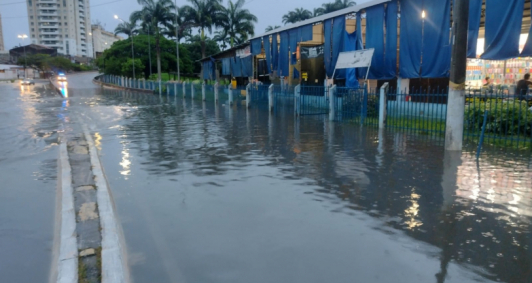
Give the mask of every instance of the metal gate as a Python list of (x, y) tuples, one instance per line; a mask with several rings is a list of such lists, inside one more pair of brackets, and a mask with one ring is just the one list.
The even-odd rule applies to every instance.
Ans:
[(297, 106), (299, 110), (298, 113), (301, 115), (321, 115), (329, 113), (329, 96), (330, 88), (322, 86), (301, 86), (299, 95), (296, 99), (298, 104)]

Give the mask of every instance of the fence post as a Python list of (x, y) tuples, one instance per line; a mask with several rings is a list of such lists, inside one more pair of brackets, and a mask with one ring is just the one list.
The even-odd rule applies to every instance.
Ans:
[(294, 89), (294, 107), (296, 116), (300, 116), (301, 109), (301, 86), (299, 83)]
[(174, 96), (177, 97), (177, 83), (178, 85), (177, 81), (175, 84), (174, 82)]
[(273, 84), (271, 84), (268, 89), (268, 99), (269, 111), (272, 112), (273, 112), (274, 105), (272, 104), (274, 103), (273, 96)]
[(218, 89), (219, 85), (218, 81), (216, 81), (214, 85), (214, 91), (215, 103), (218, 103), (219, 97)]
[(379, 129), (383, 129), (384, 128), (386, 123), (387, 109), (387, 95), (389, 87), (389, 84), (386, 82), (380, 89), (380, 95), (379, 104), (380, 102), (379, 109)]
[(248, 83), (246, 87), (246, 107), (249, 108), (250, 108), (251, 104), (251, 83)]
[(329, 119), (330, 121), (334, 121), (336, 116), (335, 109), (336, 111), (335, 103), (336, 105), (336, 85), (333, 85), (329, 90)]
[(202, 85), (202, 101), (205, 101), (206, 99), (205, 86), (205, 82), (203, 82)]
[(182, 88), (183, 94), (183, 98), (187, 97), (186, 96), (186, 81), (183, 81)]
[(228, 102), (230, 106), (233, 104), (233, 96), (232, 87), (230, 84), (228, 87), (228, 101), (230, 102)]

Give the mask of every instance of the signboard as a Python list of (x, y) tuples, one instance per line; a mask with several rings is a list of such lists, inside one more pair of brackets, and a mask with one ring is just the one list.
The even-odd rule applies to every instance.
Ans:
[(307, 81), (308, 77), (308, 73), (307, 72), (303, 72), (302, 75), (302, 79), (306, 81)]
[(370, 67), (371, 65), (372, 57), (375, 49), (366, 49), (364, 50), (353, 51), (347, 52), (340, 52), (338, 58), (335, 69), (359, 68)]
[(242, 58), (246, 57), (251, 55), (251, 49), (249, 45), (241, 49), (237, 49), (236, 52), (236, 56)]
[(323, 45), (319, 45), (321, 46), (307, 47), (301, 47), (300, 52), (301, 58), (304, 59), (311, 59), (321, 57), (323, 57), (324, 53), (324, 49)]

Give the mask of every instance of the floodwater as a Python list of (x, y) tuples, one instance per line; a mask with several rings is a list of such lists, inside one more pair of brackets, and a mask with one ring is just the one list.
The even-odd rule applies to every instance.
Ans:
[[(348, 124), (330, 123), (324, 117), (312, 116), (295, 119), (291, 112), (281, 111), (270, 116), (265, 109), (247, 109), (177, 98), (96, 88), (90, 82), (90, 75), (71, 76), (63, 121), (66, 134), (74, 134), (82, 123), (91, 129), (114, 199), (125, 237), (132, 281), (140, 282), (532, 282), (532, 232), (530, 228), (532, 215), (532, 153), (486, 149), (478, 163), (472, 149), (458, 154), (444, 153), (442, 140), (394, 131), (383, 132)], [(55, 108), (45, 101), (41, 101), (43, 109)], [(0, 253), (0, 263), (6, 261)], [(0, 229), (7, 227), (2, 220)]]
[(54, 228), (54, 217), (56, 198), (56, 187), (58, 144), (59, 134), (63, 131), (61, 111), (63, 101), (57, 94), (46, 89), (44, 83), (39, 83), (35, 86), (23, 87), (16, 83), (0, 82), (0, 251), (0, 282), (47, 282), (51, 266)]

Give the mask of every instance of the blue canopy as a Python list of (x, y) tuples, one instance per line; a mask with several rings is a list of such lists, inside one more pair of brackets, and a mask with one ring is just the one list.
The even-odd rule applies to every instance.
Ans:
[(512, 58), (519, 56), (519, 43), (524, 5), (524, 0), (508, 0), (504, 1), (498, 0), (486, 0), (485, 48), (484, 54), (480, 57), (483, 59), (502, 60)]
[(423, 59), (421, 77), (426, 78), (436, 78), (447, 77), (449, 76), (451, 56), (451, 47), (449, 35), (450, 25), (450, 10), (451, 12), (450, 0), (440, 0), (436, 1), (424, 1), (424, 9), (426, 16), (424, 22), (422, 57)]

